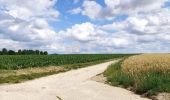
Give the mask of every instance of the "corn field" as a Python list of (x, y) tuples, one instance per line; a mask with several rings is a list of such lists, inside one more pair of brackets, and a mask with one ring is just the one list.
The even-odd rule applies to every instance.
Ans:
[(36, 67), (51, 66), (55, 66), (69, 64), (84, 63), (97, 61), (102, 60), (112, 59), (121, 57), (125, 56), (129, 56), (128, 55), (120, 54), (64, 54), (62, 55), (1, 55), (0, 58), (0, 69), (9, 69), (7, 70), (19, 69), (31, 67)]

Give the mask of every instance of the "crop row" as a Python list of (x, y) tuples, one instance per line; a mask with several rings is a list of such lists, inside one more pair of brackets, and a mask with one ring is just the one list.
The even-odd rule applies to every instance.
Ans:
[(105, 60), (110, 59), (117, 58), (125, 56), (129, 56), (128, 55), (122, 54), (66, 54), (64, 55), (1, 55), (0, 58), (0, 69), (18, 69), (26, 68), (31, 67), (36, 67), (51, 66), (55, 66), (69, 64), (83, 63), (96, 61), (101, 60)]

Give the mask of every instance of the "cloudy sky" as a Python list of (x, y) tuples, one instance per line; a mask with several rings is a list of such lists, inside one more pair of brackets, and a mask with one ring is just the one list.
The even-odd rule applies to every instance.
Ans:
[(33, 49), (46, 50), (51, 53), (116, 53), (157, 52), (170, 52), (170, 0), (0, 0), (0, 48), (6, 48), (15, 50), (20, 49)]

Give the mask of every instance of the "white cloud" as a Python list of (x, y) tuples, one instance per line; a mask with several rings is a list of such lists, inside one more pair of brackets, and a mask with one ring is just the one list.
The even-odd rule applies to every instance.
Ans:
[(4, 37), (12, 39), (18, 41), (23, 40), (21, 41), (36, 40), (45, 40), (47, 39), (48, 41), (48, 38), (53, 37), (55, 36), (55, 32), (49, 27), (51, 26), (49, 26), (47, 21), (43, 19), (35, 19), (28, 22), (28, 21), (21, 20), (19, 19), (12, 18), (10, 19), (5, 19), (1, 21), (0, 22), (0, 32)]
[(96, 36), (100, 34), (101, 33), (97, 33), (98, 30), (96, 30), (94, 25), (90, 23), (86, 22), (88, 23), (78, 24), (77, 24), (73, 26), (69, 29), (67, 29), (67, 34), (68, 34), (73, 38), (76, 40), (84, 42), (82, 41), (90, 41), (95, 40)]
[[(122, 39), (124, 36), (120, 33), (124, 32), (127, 34), (129, 34), (129, 37), (134, 38), (133, 43), (135, 43), (127, 46), (129, 46), (133, 45), (135, 51), (142, 52), (168, 52), (170, 43), (169, 40), (170, 40), (169, 36), (170, 38), (170, 9), (166, 8), (160, 8), (162, 9), (157, 9), (150, 12), (148, 12), (141, 13), (134, 15), (130, 15), (127, 19), (120, 22), (114, 22), (111, 24), (103, 25), (102, 28), (103, 30), (108, 31), (115, 31), (121, 35), (122, 35)], [(131, 50), (127, 48), (125, 48), (128, 50)], [(128, 42), (130, 41), (129, 39)], [(126, 37), (128, 37), (127, 35)]]
[(16, 50), (19, 48), (23, 48), (24, 46), (18, 42), (7, 39), (0, 39), (0, 42), (1, 48), (6, 48)]
[(82, 14), (87, 16), (91, 19), (93, 20), (100, 19), (105, 19), (110, 20), (114, 18), (115, 16), (124, 14), (133, 15), (134, 15), (140, 12), (140, 13), (145, 12), (150, 12), (154, 10), (158, 10), (161, 9), (161, 8), (167, 0), (148, 0), (150, 1), (146, 0), (113, 0), (115, 1), (111, 0), (104, 0), (104, 1), (106, 5), (107, 6), (103, 7), (99, 4), (98, 5), (97, 1), (84, 1), (83, 5), (83, 9), (84, 8), (82, 12), (83, 12)]
[(75, 8), (71, 10), (69, 10), (69, 13), (73, 14), (77, 14), (81, 13), (82, 9), (79, 7), (77, 8)]
[(53, 17), (57, 17), (59, 14), (59, 12), (53, 9), (52, 6), (54, 6), (54, 4), (58, 1), (56, 0), (42, 0), (44, 1), (40, 0), (21, 0), (23, 1), (19, 0), (1, 0), (0, 3), (0, 5), (5, 7), (6, 11), (5, 12), (14, 17), (17, 18), (25, 20), (29, 20), (30, 18), (40, 16)]
[(98, 17), (98, 15), (100, 12), (102, 8), (99, 4), (94, 1), (91, 1), (85, 0), (83, 4), (84, 10), (82, 11), (82, 15), (85, 15), (92, 19), (94, 19)]
[[(111, 50), (116, 49), (125, 48), (132, 43), (133, 43), (134, 39), (133, 37), (127, 36), (129, 35), (125, 33), (119, 34), (121, 33), (109, 33), (101, 29), (100, 26), (97, 26), (89, 22), (85, 22), (87, 23), (77, 24), (75, 25), (70, 28), (69, 28), (65, 31), (63, 31), (59, 34), (64, 34), (65, 32), (64, 40), (68, 40), (66, 41), (62, 41), (68, 44), (66, 45), (65, 43), (64, 46), (71, 47), (69, 46), (75, 47), (73, 46), (77, 47), (75, 51), (84, 52), (88, 53), (91, 52), (91, 53), (98, 52), (104, 53), (111, 52)], [(69, 51), (71, 50), (67, 49), (69, 53)], [(98, 51), (95, 51), (96, 50)]]
[(165, 8), (163, 8), (159, 10), (155, 10), (154, 12), (146, 13), (130, 16), (125, 20), (121, 22), (113, 22), (112, 24), (104, 25), (101, 27), (106, 30), (110, 30), (125, 31), (131, 34), (139, 34), (137, 35), (146, 34), (161, 34), (169, 32), (170, 20), (169, 21), (170, 17), (170, 10)]
[[(48, 0), (22, 0), (24, 1), (16, 0), (9, 0), (11, 1), (5, 0), (1, 0), (0, 3), (0, 5), (4, 7), (4, 8), (0, 10), (0, 40), (3, 41), (1, 46), (3, 47), (12, 48), (16, 50), (18, 47), (18, 49), (23, 48), (34, 48), (39, 49), (48, 45), (54, 42), (57, 42), (58, 37), (57, 34), (52, 28), (49, 24), (48, 20), (55, 18), (56, 19), (57, 18), (59, 13), (58, 11), (53, 9), (54, 4), (58, 1), (54, 0), (52, 1)], [(13, 45), (14, 46), (9, 46), (9, 45)], [(36, 6), (32, 6), (35, 5), (36, 3)]]

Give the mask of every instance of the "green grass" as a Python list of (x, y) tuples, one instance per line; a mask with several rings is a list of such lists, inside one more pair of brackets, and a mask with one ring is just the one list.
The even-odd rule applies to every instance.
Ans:
[(133, 84), (133, 80), (130, 76), (126, 74), (121, 71), (121, 65), (122, 61), (120, 61), (116, 63), (109, 66), (108, 68), (104, 73), (104, 74), (107, 78), (111, 85), (116, 86), (123, 85), (124, 87), (128, 87), (132, 85)]
[(155, 95), (159, 93), (160, 92), (170, 92), (170, 74), (166, 73), (152, 72), (143, 72), (145, 73), (141, 73), (139, 76), (140, 79), (142, 80), (141, 83), (139, 83), (135, 84), (135, 87), (136, 93), (142, 94), (144, 93), (148, 96)]
[(131, 87), (134, 92), (140, 94), (145, 94), (145, 96), (149, 96), (156, 95), (160, 92), (170, 92), (170, 74), (168, 73), (152, 72), (142, 72), (136, 77), (140, 79), (136, 79), (141, 81), (137, 82), (139, 81), (136, 81), (135, 77), (133, 77), (130, 75), (122, 71), (121, 65), (122, 61), (120, 61), (115, 64), (110, 65), (106, 71), (104, 73), (105, 77), (106, 76), (109, 83), (114, 86), (122, 86), (126, 88), (127, 88)]
[(29, 80), (34, 80), (32, 79), (39, 78), (45, 76), (56, 74), (64, 71), (50, 71), (50, 72), (36, 73), (27, 74), (17, 75), (12, 75), (5, 77), (0, 77), (0, 84), (5, 83), (18, 83)]

